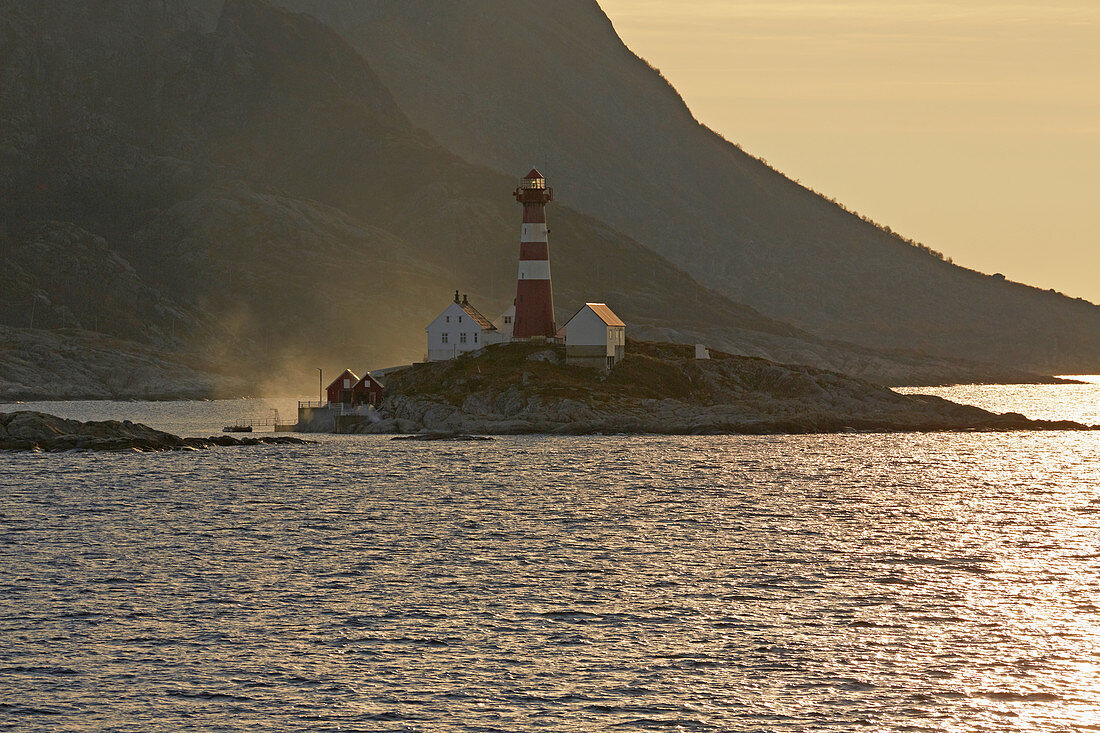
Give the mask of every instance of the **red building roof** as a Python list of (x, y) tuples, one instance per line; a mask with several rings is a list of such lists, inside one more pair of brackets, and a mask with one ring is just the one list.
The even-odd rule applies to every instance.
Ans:
[(338, 388), (343, 389), (342, 384), (342, 380), (349, 378), (351, 379), (353, 385), (361, 380), (360, 378), (351, 371), (346, 369), (343, 373), (332, 382), (326, 389)]
[(384, 388), (384, 384), (381, 381), (374, 377), (368, 372), (365, 376), (356, 383), (353, 388), (357, 390), (362, 389), (368, 389), (372, 387)]
[(626, 324), (604, 303), (586, 303), (568, 320), (571, 321), (578, 314), (586, 308), (590, 309), (608, 326), (612, 326), (625, 327)]

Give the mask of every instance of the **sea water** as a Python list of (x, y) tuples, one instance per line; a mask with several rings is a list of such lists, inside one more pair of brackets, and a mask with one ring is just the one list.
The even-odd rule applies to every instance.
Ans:
[[(480, 443), (408, 443), (377, 436), (319, 436), (320, 444), (149, 454), (0, 454), (0, 728), (24, 731), (601, 731), (1100, 730), (1100, 434), (1018, 432), (734, 437), (507, 437)], [(135, 419), (178, 433), (209, 436), (236, 419), (293, 413), (293, 401), (206, 403), (61, 403), (22, 406), (85, 419)], [(1089, 386), (965, 387), (936, 392), (1004, 411), (1099, 422), (1100, 384)]]

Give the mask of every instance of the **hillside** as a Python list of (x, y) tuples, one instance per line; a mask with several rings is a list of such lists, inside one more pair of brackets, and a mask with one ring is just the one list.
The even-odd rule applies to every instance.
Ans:
[(424, 0), (414, 3), (391, 0), (276, 0), (284, 6), (312, 13), (337, 29), (366, 57), (411, 120), (464, 158), (504, 172), (528, 167), (534, 150), (541, 170), (553, 178), (564, 203), (597, 217), (686, 270), (704, 286), (816, 334), (877, 347), (918, 349), (943, 356), (991, 361), (1055, 373), (1090, 373), (1100, 369), (1100, 306), (957, 267), (865, 221), (783, 176), (699, 124), (674, 89), (652, 68), (625, 47), (594, 0), (560, 0), (551, 4), (524, 0)]
[(696, 360), (691, 346), (630, 341), (625, 358), (607, 374), (566, 364), (563, 347), (519, 343), (493, 346), (451, 361), (416, 365), (388, 374), (381, 421), (361, 426), (365, 432), (439, 432), (452, 434), (595, 433), (713, 434), (817, 433), (821, 432), (1050, 429), (1086, 429), (1077, 423), (1032, 421), (1017, 414), (999, 414), (925, 395), (906, 396), (865, 381), (818, 369), (714, 352), (710, 360)]
[[(54, 375), (106, 373), (105, 351), (126, 355), (136, 395), (163, 394), (165, 368), (178, 369), (181, 397), (208, 383), (212, 395), (312, 389), (315, 367), (377, 368), (424, 357), (424, 326), (460, 289), (492, 316), (513, 298), (519, 213), (510, 195), (515, 178), (466, 163), (412, 124), (368, 63), (332, 30), (313, 19), (279, 10), (259, 0), (70, 3), (59, 0), (4, 0), (0, 6), (0, 254), (12, 265), (0, 273), (0, 353), (16, 354), (60, 339), (68, 345), (51, 361), (27, 359), (0, 362), (0, 382), (8, 395), (72, 396), (120, 394), (118, 385), (70, 384)], [(1035, 376), (1002, 367), (869, 349), (822, 339), (718, 294), (660, 255), (590, 216), (556, 204), (550, 212), (556, 296), (563, 321), (575, 304), (598, 297), (612, 303), (639, 336), (705, 342), (722, 349), (843, 370), (885, 383), (1030, 380)], [(164, 367), (143, 367), (152, 349)]]
[(115, 400), (203, 399), (256, 394), (254, 386), (245, 378), (217, 370), (208, 362), (194, 362), (186, 355), (168, 352), (163, 349), (99, 333), (69, 328), (51, 330), (39, 329), (15, 329), (0, 325), (0, 402), (66, 399)]

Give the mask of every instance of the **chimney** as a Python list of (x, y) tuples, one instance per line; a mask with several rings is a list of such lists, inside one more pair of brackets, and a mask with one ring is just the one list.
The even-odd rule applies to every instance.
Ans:
[(460, 300), (459, 295), (459, 291), (457, 290), (456, 289), (454, 297), (454, 302), (459, 304)]
[(468, 305), (468, 298), (467, 294), (463, 294), (462, 299), (462, 305)]

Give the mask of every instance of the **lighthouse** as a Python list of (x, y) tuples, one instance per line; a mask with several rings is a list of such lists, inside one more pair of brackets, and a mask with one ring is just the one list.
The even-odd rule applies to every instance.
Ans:
[(553, 190), (547, 187), (545, 176), (533, 169), (520, 183), (513, 196), (523, 205), (523, 214), (517, 289), (512, 337), (518, 339), (545, 337), (554, 337), (556, 333), (550, 270), (548, 240), (545, 207), (553, 199)]

